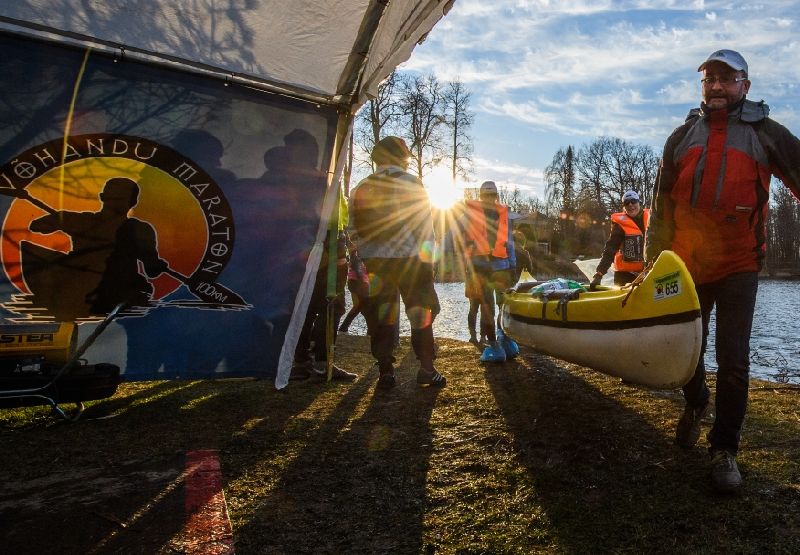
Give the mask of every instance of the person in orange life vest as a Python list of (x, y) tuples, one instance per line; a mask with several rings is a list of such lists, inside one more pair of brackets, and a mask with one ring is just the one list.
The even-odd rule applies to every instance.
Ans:
[(676, 427), (675, 442), (682, 447), (691, 448), (699, 440), (701, 423), (709, 408), (710, 391), (706, 384), (704, 359), (711, 311), (716, 307), (716, 351), (717, 371), (714, 424), (707, 436), (711, 458), (711, 485), (718, 491), (732, 491), (739, 487), (742, 480), (736, 461), (748, 398), (749, 370), (749, 345), (760, 271), (765, 257), (766, 227), (771, 176), (778, 178), (800, 199), (800, 140), (787, 129), (768, 117), (769, 109), (765, 103), (745, 99), (750, 87), (747, 62), (737, 51), (722, 49), (714, 52), (700, 65), (703, 101), (698, 109), (691, 110), (685, 123), (676, 129), (666, 142), (654, 191), (653, 213), (645, 245), (646, 261), (655, 260), (662, 250), (671, 249), (682, 258), (693, 278), (700, 303), (703, 331), (700, 357), (693, 377), (683, 388), (686, 405)]
[[(480, 341), (478, 339), (476, 331), (477, 318), (480, 308), (483, 296), (481, 282), (479, 275), (472, 271), (468, 264), (465, 279), (465, 295), (468, 299), (470, 304), (467, 316), (468, 328), (470, 335), (469, 341), (477, 346), (483, 346), (487, 339), (485, 334), (481, 333)], [(525, 245), (526, 241), (525, 235), (519, 231), (513, 231), (514, 245), (514, 255), (516, 259), (516, 268), (512, 279), (512, 283), (518, 280), (523, 269), (532, 272), (533, 268), (531, 256)]]
[(481, 280), (474, 270), (467, 263), (465, 270), (465, 296), (468, 300), (469, 306), (467, 317), (468, 330), (470, 335), (469, 341), (477, 346), (483, 345), (486, 340), (486, 336), (482, 332), (479, 342), (477, 334), (477, 320), (483, 296)]
[[(478, 326), (478, 316), (483, 296), (483, 288), (482, 281), (479, 276), (468, 262), (465, 265), (465, 278), (464, 282), (465, 288), (464, 295), (468, 299), (469, 305), (467, 320), (468, 329), (470, 336), (469, 342), (475, 345), (482, 350), (487, 339), (485, 334)], [(462, 236), (466, 236), (467, 229), (458, 229)], [(481, 330), (479, 341), (478, 337), (478, 330)], [(466, 228), (467, 222), (462, 222)]]
[(640, 198), (637, 192), (630, 190), (625, 192), (622, 199), (624, 212), (615, 213), (611, 216), (612, 230), (603, 250), (602, 256), (590, 285), (591, 290), (596, 288), (600, 283), (602, 277), (608, 270), (613, 259), (615, 267), (614, 282), (617, 286), (632, 282), (635, 278), (644, 268), (644, 234), (649, 223), (650, 215), (650, 209), (642, 209)]
[(503, 302), (503, 291), (511, 286), (516, 264), (514, 242), (508, 207), (499, 203), (497, 187), (493, 181), (486, 181), (480, 185), (480, 201), (466, 201), (465, 221), (462, 226), (465, 231), (465, 253), (468, 267), (480, 290), (481, 333), (486, 336), (488, 344), (481, 355), (481, 362), (504, 362), (511, 355), (498, 340), (494, 313), (495, 303), (500, 307)]

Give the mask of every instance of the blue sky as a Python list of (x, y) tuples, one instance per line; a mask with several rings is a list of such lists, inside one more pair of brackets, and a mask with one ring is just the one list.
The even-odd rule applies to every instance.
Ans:
[(442, 81), (460, 79), (472, 93), (475, 183), (491, 178), (503, 187), (517, 186), (529, 193), (543, 196), (542, 172), (560, 146), (577, 146), (603, 135), (619, 137), (632, 142), (651, 145), (659, 156), (666, 137), (700, 101), (700, 74), (695, 70), (711, 52), (722, 47), (740, 51), (749, 63), (752, 85), (748, 98), (768, 101), (772, 117), (800, 136), (800, 1), (693, 1), (483, 0), (456, 0), (454, 7), (399, 69), (434, 74)]

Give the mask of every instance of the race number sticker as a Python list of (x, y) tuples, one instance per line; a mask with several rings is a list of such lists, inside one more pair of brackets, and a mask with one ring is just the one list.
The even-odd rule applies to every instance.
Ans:
[(681, 286), (680, 271), (677, 271), (664, 276), (656, 277), (654, 281), (654, 300), (661, 300), (679, 295), (681, 292)]

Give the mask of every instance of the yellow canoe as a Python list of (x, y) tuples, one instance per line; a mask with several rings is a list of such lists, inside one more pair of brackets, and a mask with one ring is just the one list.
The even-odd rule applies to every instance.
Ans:
[(532, 293), (538, 283), (520, 281), (507, 296), (502, 313), (502, 325), (506, 334), (520, 343), (548, 355), (594, 369), (629, 382), (655, 388), (670, 389), (682, 386), (692, 378), (699, 356), (702, 338), (700, 307), (693, 281), (682, 260), (673, 251), (663, 251), (639, 286), (604, 287), (594, 291)]

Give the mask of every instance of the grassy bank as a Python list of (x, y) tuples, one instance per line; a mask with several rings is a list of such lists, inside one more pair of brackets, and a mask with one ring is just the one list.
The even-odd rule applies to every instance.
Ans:
[[(6, 532), (25, 526), (33, 539), (47, 532), (61, 553), (99, 551), (123, 544), (131, 552), (174, 552), (179, 549), (175, 529), (153, 531), (140, 525), (149, 496), (116, 508), (65, 495), (59, 479), (46, 482), (55, 502), (41, 504), (35, 513), (12, 494), (29, 484), (98, 467), (121, 472), (132, 463), (154, 468), (188, 449), (220, 449), (225, 491), (239, 553), (800, 553), (800, 390), (754, 381), (739, 464), (746, 481), (738, 495), (718, 496), (708, 486), (705, 440), (688, 452), (672, 446), (672, 432), (682, 404), (679, 394), (635, 388), (588, 370), (525, 351), (517, 362), (482, 368), (473, 345), (440, 339), (438, 368), (450, 381), (442, 391), (420, 389), (413, 383), (416, 365), (405, 338), (401, 347), (398, 387), (387, 393), (376, 393), (365, 337), (343, 337), (337, 352), (341, 365), (361, 374), (354, 384), (295, 382), (279, 393), (265, 381), (155, 382), (125, 384), (114, 398), (92, 404), (85, 419), (73, 425), (52, 420), (45, 409), (0, 410), (0, 480), (13, 486), (0, 496), (0, 518)], [(96, 535), (87, 539), (74, 531), (90, 524)], [(117, 543), (96, 543), (114, 532)]]

